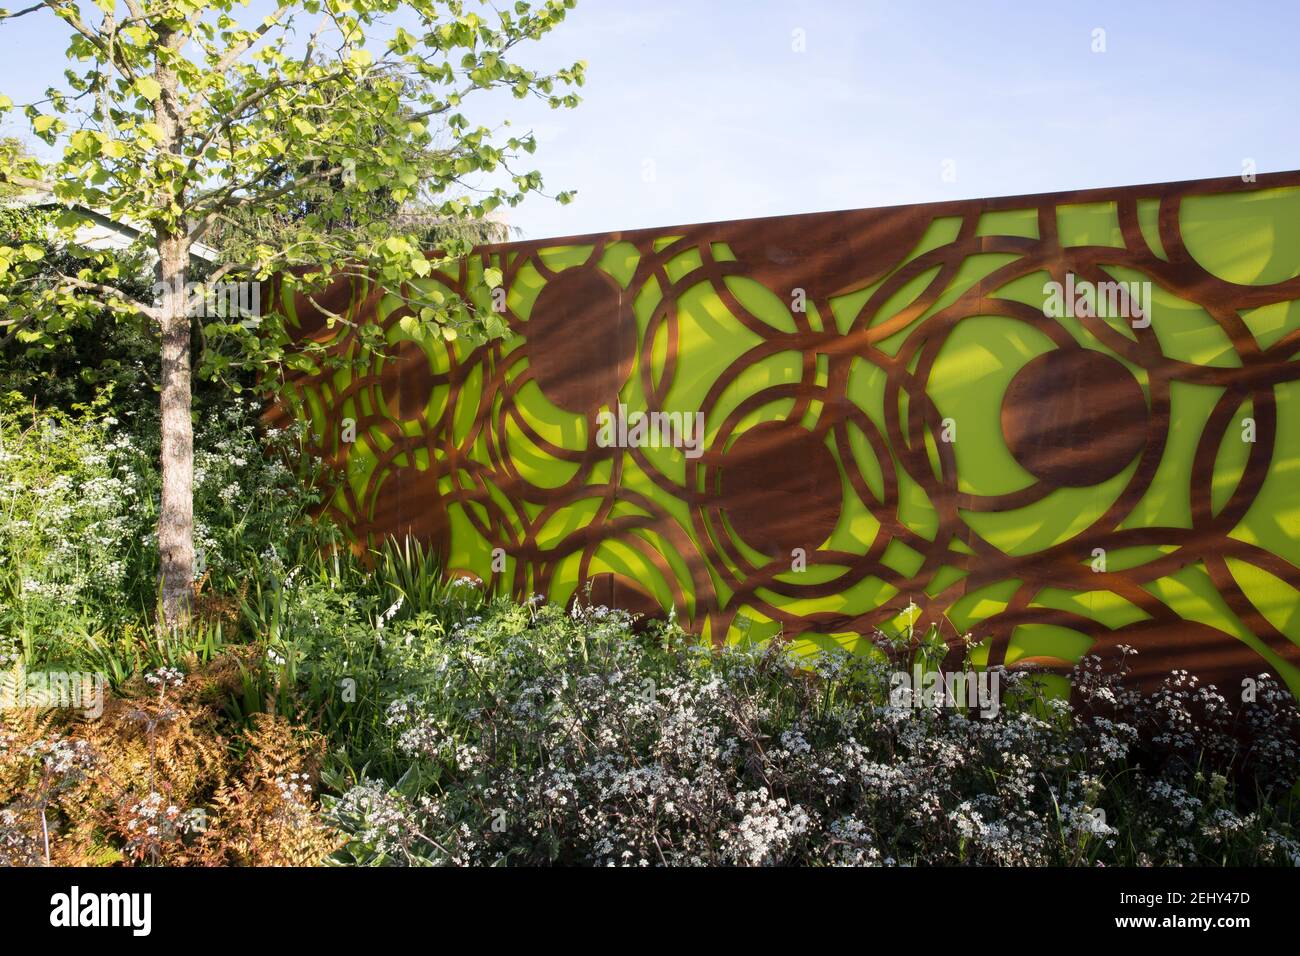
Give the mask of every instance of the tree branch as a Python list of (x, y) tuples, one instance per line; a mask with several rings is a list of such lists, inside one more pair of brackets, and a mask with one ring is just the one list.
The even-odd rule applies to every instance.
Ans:
[(55, 187), (54, 183), (45, 181), (32, 179), (16, 174), (0, 170), (0, 182), (4, 182), (30, 189), (37, 189), (53, 193)]
[[(242, 41), (231, 45), (210, 72), (215, 75), (223, 76), (238, 58), (277, 25), (282, 17), (293, 8), (293, 4), (283, 3), (260, 24), (258, 28)], [(180, 121), (184, 126), (198, 105), (196, 100), (181, 114)]]
[[(329, 178), (344, 173), (344, 167), (337, 166), (329, 169), (322, 169), (290, 181), (281, 186), (267, 192), (246, 196), (232, 202), (230, 198), (237, 190), (251, 188), (257, 184), (257, 180), (235, 186), (230, 186), (218, 191), (227, 194), (218, 200), (188, 234), (188, 242), (197, 242), (216, 220), (227, 212), (243, 208), (254, 203), (269, 203), (299, 187), (311, 182)], [(203, 206), (207, 197), (196, 200), (188, 205), (190, 209)]]
[[(109, 311), (135, 311), (154, 319), (158, 319), (158, 309), (145, 305), (126, 295), (119, 289), (106, 284), (89, 281), (59, 273), (56, 289), (66, 287), (83, 292), (98, 293), (90, 299)], [(99, 297), (107, 295), (107, 299)]]
[(0, 21), (18, 18), (42, 9), (47, 5), (43, 2), (38, 2), (32, 6), (19, 11), (6, 13), (0, 16)]
[(59, 0), (45, 0), (43, 5), (47, 7), (89, 41), (104, 56), (105, 61), (116, 67), (125, 78), (134, 81), (136, 75), (128, 63), (116, 56), (100, 35), (88, 27), (71, 6), (60, 6)]

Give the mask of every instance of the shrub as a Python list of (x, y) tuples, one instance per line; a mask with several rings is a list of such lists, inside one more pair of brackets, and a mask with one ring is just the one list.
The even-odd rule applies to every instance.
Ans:
[(113, 440), (116, 423), (102, 403), (85, 409), (77, 416), (54, 412), (28, 417), (10, 412), (0, 414), (0, 548), (7, 557), (0, 575), (0, 632), (21, 640), (26, 654), (37, 653), (44, 639), (62, 632), (78, 633), (102, 618), (98, 612), (123, 605), (123, 593), (132, 590), (131, 573), (139, 562), (137, 542), (141, 522), (135, 511), (145, 485), (125, 447)]
[[(29, 666), (60, 664), (106, 671), (116, 683), (145, 668), (176, 661), (151, 628), (157, 593), (156, 529), (159, 476), (156, 411), (137, 409), (126, 422), (110, 413), (107, 397), (72, 411), (0, 409), (0, 550), (8, 559), (0, 565), (0, 634), (18, 641)], [(290, 563), (338, 540), (330, 522), (306, 520), (320, 497), (284, 464), (284, 450), (296, 440), (291, 433), (262, 436), (253, 403), (236, 398), (200, 418), (196, 428), (195, 508), (199, 574), (196, 583), (199, 618), (222, 617), (229, 631), (238, 629), (238, 599), (252, 583), (282, 577)]]
[[(1284, 791), (1297, 779), (1296, 745), (1283, 739), (1296, 718), (1290, 695), (1271, 683), (1243, 717), (1266, 729), (1249, 747), (1184, 719), (1205, 691), (1175, 674), (1162, 694), (1119, 719), (1075, 712), (1066, 701), (1044, 699), (1028, 675), (1002, 674), (1009, 692), (996, 718), (899, 704), (884, 658), (825, 653), (810, 660), (790, 660), (778, 645), (703, 650), (669, 626), (641, 636), (618, 611), (498, 604), (440, 638), (411, 635), (422, 650), (408, 662), (415, 690), (390, 699), (386, 729), (409, 768), (398, 778), (329, 779), (343, 794), (327, 801), (327, 818), (348, 837), (334, 861), (353, 864), (593, 864), (597, 865), (1299, 863), (1300, 855)], [(1262, 750), (1276, 758), (1270, 775), (1245, 779), (1236, 769)], [(1123, 673), (1102, 674), (1093, 667), (1094, 690), (1122, 694)], [(1165, 728), (1155, 751), (1137, 752), (1140, 729)]]
[(343, 770), (367, 765), (371, 772), (396, 775), (406, 766), (385, 723), (387, 702), (408, 693), (423, 693), (431, 689), (431, 669), (447, 634), (483, 606), (482, 591), (469, 579), (445, 580), (436, 562), (410, 541), (401, 546), (389, 541), (378, 553), (361, 558), (347, 551), (307, 556), (272, 587), (257, 586), (245, 603), (246, 629), (257, 637), (261, 666), (248, 672), (248, 685), (241, 697), (244, 712), (264, 708), (292, 719), (311, 719), (333, 742), (332, 760)]

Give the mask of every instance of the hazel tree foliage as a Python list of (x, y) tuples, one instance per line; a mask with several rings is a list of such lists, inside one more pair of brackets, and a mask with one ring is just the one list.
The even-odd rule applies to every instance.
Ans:
[[(0, 181), (11, 188), (48, 191), (61, 206), (56, 228), (79, 268), (52, 270), (40, 243), (0, 241), (0, 301), (10, 334), (31, 344), (104, 310), (153, 325), (160, 341), (163, 486), (159, 535), (164, 616), (170, 625), (184, 620), (193, 573), (191, 387), (191, 328), (203, 334), (203, 373), (220, 376), (234, 366), (268, 369), (286, 358), (285, 336), (277, 315), (205, 315), (205, 288), (193, 288), (193, 248), (220, 236), (223, 248), (239, 250), (203, 277), (207, 284), (281, 276), (308, 292), (341, 274), (359, 274), (413, 298), (414, 334), (488, 335), (501, 331), (494, 316), (410, 284), (436, 267), (423, 246), (430, 220), (444, 225), (443, 254), (461, 255), (469, 244), (455, 226), (474, 223), (542, 188), (540, 173), (515, 166), (537, 146), (533, 135), (473, 121), (468, 108), (496, 89), (563, 109), (577, 105), (585, 63), (543, 72), (516, 63), (518, 48), (543, 37), (562, 21), (575, 0), (497, 5), (456, 0), (296, 0), (261, 6), (230, 0), (47, 0), (15, 11), (0, 10), (0, 22), (27, 16), (56, 16), (68, 30), (66, 67), (37, 102), (18, 103), (0, 93), (0, 112), (24, 116), (32, 134), (62, 154), (44, 165), (13, 151), (0, 154)], [(78, 247), (77, 235), (91, 214), (133, 226), (157, 263), (157, 293), (152, 302), (130, 295), (119, 257)], [(399, 214), (419, 207), (420, 218)], [(272, 219), (282, 228), (258, 228)], [(485, 283), (500, 283), (489, 269)]]

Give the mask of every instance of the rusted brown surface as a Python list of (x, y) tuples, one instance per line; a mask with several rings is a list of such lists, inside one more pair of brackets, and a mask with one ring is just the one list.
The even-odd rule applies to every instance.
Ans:
[[(451, 358), (440, 373), (406, 347), (339, 387), (328, 372), (291, 377), (291, 389), (322, 396), (319, 451), (341, 469), (355, 451), (337, 440), (343, 407), (362, 398), (356, 432), (375, 436), (373, 478), (343, 492), (335, 510), (363, 541), (407, 529), (445, 553), (449, 508), (461, 508), (483, 547), (507, 551), (513, 569), (494, 583), (522, 597), (553, 591), (564, 559), (577, 555), (575, 588), (642, 612), (656, 606), (649, 583), (593, 567), (594, 555), (609, 541), (626, 545), (657, 575), (684, 623), (722, 639), (741, 612), (779, 623), (785, 634), (871, 632), (913, 600), (921, 627), (938, 626), (959, 659), (963, 645), (945, 615), (962, 596), (995, 581), (1016, 582), (1008, 606), (983, 620), (975, 637), (990, 639), (990, 663), (1003, 663), (1014, 628), (1028, 622), (1052, 624), (1086, 634), (1103, 654), (1124, 643), (1138, 647), (1142, 680), (1180, 666), (1222, 685), (1272, 667), (1249, 643), (1201, 622), (1186, 622), (1148, 586), (1193, 565), (1204, 570), (1227, 607), (1278, 659), (1300, 666), (1300, 648), (1248, 600), (1231, 573), (1229, 558), (1264, 570), (1300, 589), (1300, 569), (1279, 556), (1231, 536), (1271, 471), (1278, 419), (1274, 389), (1299, 377), (1300, 329), (1263, 347), (1243, 322), (1242, 311), (1300, 299), (1300, 278), (1243, 286), (1212, 275), (1186, 250), (1179, 212), (1186, 197), (1300, 186), (1300, 173), (1283, 173), (1245, 183), (1235, 178), (702, 224), (484, 246), (475, 258), (499, 266), (508, 289), (527, 265), (546, 280), (529, 314), (504, 314), (523, 347), (506, 350), (497, 342)], [(685, 462), (683, 479), (661, 474), (642, 450), (549, 442), (519, 409), (519, 391), (531, 383), (592, 435), (597, 417), (636, 379), (649, 409), (663, 409), (687, 358), (678, 351), (678, 302), (700, 282), (714, 290), (735, 323), (762, 340), (743, 360), (719, 369), (703, 405), (713, 440), (703, 456)], [(1037, 480), (1010, 495), (976, 495), (959, 487), (952, 447), (937, 443), (937, 469), (925, 448), (944, 425), (927, 389), (937, 357), (954, 329), (971, 316), (1005, 316), (1033, 326), (1055, 345), (1016, 373), (1002, 402), (1001, 427), (1009, 452)], [(1061, 323), (1036, 308), (997, 295), (998, 288), (1027, 275), (1105, 280), (1112, 267), (1129, 269), (1213, 318), (1239, 356), (1240, 368), (1195, 365), (1165, 355), (1154, 329), (1121, 332), (1102, 319), (1079, 319), (1112, 354), (1082, 347)], [(1005, 554), (975, 533), (963, 515), (1023, 509), (1061, 489), (1093, 486), (1130, 469), (1131, 474), (1106, 513), (1073, 536), (1028, 556)], [(1184, 470), (1190, 510), (1185, 525), (1149, 528), (1126, 521), (1151, 488), (1170, 438), (1170, 388), (1177, 381), (1226, 389)], [(786, 303), (800, 289), (819, 317), (831, 316), (830, 297), (878, 285), (844, 327), (792, 311), (793, 329), (775, 329), (743, 307), (726, 283), (732, 275), (753, 278)], [(1148, 620), (1112, 630), (1087, 615), (1034, 606), (1045, 589), (1113, 592), (1143, 611)], [(1217, 510), (1211, 498), (1216, 454), (1248, 399), (1259, 430), (1243, 475)], [(1066, 204), (1115, 203), (1121, 244), (1063, 246), (1057, 236), (1057, 210)], [(803, 373), (720, 413), (722, 395), (741, 373), (768, 355), (800, 354)], [(864, 360), (884, 372), (884, 413), (873, 419), (847, 395), (850, 367)], [(333, 356), (355, 355), (354, 337), (328, 331), (323, 314), (299, 299), (297, 335), (326, 342)], [(319, 300), (362, 321), (378, 321), (379, 291), (340, 285)], [(829, 600), (871, 577), (896, 588), (899, 599), (852, 614)], [(991, 211), (1035, 210), (1038, 236), (979, 235), (980, 218)], [(938, 529), (923, 535), (900, 517), (903, 477), (921, 489), (937, 514)], [(880, 531), (847, 550), (826, 547), (850, 503), (873, 518)], [(938, 308), (964, 262), (986, 252), (1006, 254), (1010, 261)], [(564, 479), (538, 484), (511, 448), (512, 431), (566, 469)], [(1153, 545), (1167, 552), (1134, 568), (1096, 572), (1089, 566), (1094, 552)], [(633, 464), (684, 506), (689, 523), (621, 480)], [(597, 264), (615, 242), (635, 247), (635, 271), (625, 289)], [(576, 503), (591, 505), (593, 516), (555, 542), (542, 543), (538, 530)], [(791, 583), (790, 554), (795, 548), (838, 573), (816, 583)], [(585, 263), (552, 270), (540, 252), (559, 246), (592, 247)], [(913, 255), (932, 222), (956, 217), (956, 239)], [(784, 420), (742, 429), (746, 414), (775, 399), (791, 404)], [(631, 304), (651, 280), (663, 293), (640, 331)], [(471, 282), (466, 262), (436, 272), (447, 289), (467, 295)], [(1139, 226), (1138, 200), (1159, 203), (1157, 249)], [(919, 570), (905, 575), (883, 559), (892, 544), (920, 555)], [(888, 318), (881, 307), (912, 281), (928, 276), (919, 295)], [(670, 278), (667, 264), (688, 250), (701, 260), (685, 279)], [(881, 484), (870, 486), (852, 445), (874, 457)], [(655, 370), (644, 358), (657, 340), (667, 342), (664, 367)], [(963, 573), (959, 580), (937, 588), (936, 575), (946, 567)], [(469, 403), (473, 427), (455, 427), (456, 412)], [(905, 341), (891, 354), (880, 346), (906, 329)], [(1040, 655), (1039, 663), (1064, 671), (1070, 662)], [(416, 451), (427, 455), (428, 467), (410, 463)], [(400, 310), (382, 320), (387, 331), (400, 319)], [(1145, 371), (1145, 390), (1128, 366)]]
[(530, 369), (543, 393), (559, 408), (583, 415), (605, 405), (616, 404), (619, 392), (630, 375), (637, 345), (636, 323), (616, 281), (599, 269), (570, 269), (559, 273), (543, 287), (523, 327)]
[(1048, 352), (1030, 361), (1018, 372), (1006, 391), (1002, 409), (1002, 429), (1009, 448), (1019, 463), (1040, 480), (1057, 487), (1084, 487), (1105, 481), (1122, 471), (1138, 455), (1146, 440), (1149, 419), (1144, 393), (1133, 375), (1119, 361), (1094, 350), (1070, 347)]

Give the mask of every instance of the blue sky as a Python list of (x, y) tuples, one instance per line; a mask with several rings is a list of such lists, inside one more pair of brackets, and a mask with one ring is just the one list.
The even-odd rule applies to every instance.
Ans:
[[(1300, 167), (1300, 132), (1295, 99), (1300, 87), (1300, 4), (1164, 2), (876, 3), (851, 0), (581, 0), (565, 24), (522, 58), (538, 68), (584, 58), (590, 63), (583, 104), (575, 111), (553, 112), (538, 104), (488, 100), (488, 111), (470, 117), (491, 124), (504, 115), (539, 134), (535, 161), (551, 191), (577, 189), (577, 199), (566, 208), (537, 198), (510, 212), (510, 221), (529, 238), (638, 227), (901, 203), (1239, 174), (1247, 157), (1263, 172)], [(61, 74), (65, 37), (51, 17), (31, 16), (0, 27), (0, 90), (20, 102)], [(1105, 29), (1105, 53), (1091, 52), (1095, 28)], [(942, 176), (948, 159), (956, 179)], [(798, 29), (806, 48), (795, 51)]]

